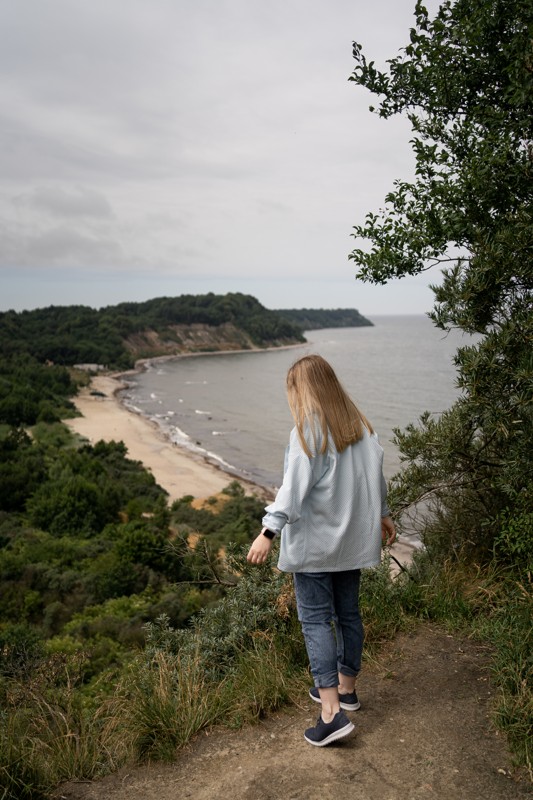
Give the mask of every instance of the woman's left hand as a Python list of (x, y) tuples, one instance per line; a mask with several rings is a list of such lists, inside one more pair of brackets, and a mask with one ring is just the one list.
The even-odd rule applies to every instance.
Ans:
[(247, 556), (247, 561), (253, 564), (261, 564), (265, 562), (271, 550), (273, 541), (265, 536), (264, 536), (262, 531), (253, 542)]
[(382, 540), (383, 546), (389, 546), (393, 544), (396, 538), (396, 532), (393, 520), (390, 516), (380, 518), (381, 522)]

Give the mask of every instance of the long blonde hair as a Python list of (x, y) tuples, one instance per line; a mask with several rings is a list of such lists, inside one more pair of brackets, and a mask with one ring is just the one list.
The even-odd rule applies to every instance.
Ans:
[(364, 428), (373, 433), (372, 425), (359, 410), (341, 385), (333, 369), (325, 359), (318, 355), (309, 355), (301, 358), (289, 369), (287, 376), (287, 393), (289, 406), (294, 419), (301, 445), (306, 454), (311, 457), (312, 453), (305, 437), (306, 426), (311, 432), (316, 453), (319, 429), (322, 434), (319, 453), (326, 453), (330, 435), (337, 450), (341, 452), (364, 436)]

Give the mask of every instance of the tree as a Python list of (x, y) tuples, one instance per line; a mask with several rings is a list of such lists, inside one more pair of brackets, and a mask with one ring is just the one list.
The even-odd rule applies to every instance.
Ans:
[(46, 475), (46, 466), (42, 452), (32, 445), (30, 437), (21, 429), (13, 428), (0, 442), (0, 509), (6, 511), (21, 511), (24, 507), (26, 501), (37, 488)]
[[(410, 32), (410, 44), (381, 71), (366, 59), (359, 44), (354, 44), (355, 71), (350, 79), (379, 96), (376, 112), (383, 118), (406, 112), (412, 126), (416, 170), (413, 182), (396, 181), (380, 214), (368, 213), (364, 224), (355, 227), (354, 236), (371, 243), (368, 249), (362, 241), (350, 256), (358, 265), (358, 277), (377, 283), (420, 272), (435, 264), (443, 264), (443, 283), (434, 289), (436, 304), (430, 316), (441, 329), (453, 327), (481, 335), (477, 343), (457, 351), (458, 381), (463, 396), (438, 422), (426, 415), (397, 439), (409, 467), (396, 483), (398, 502), (406, 504), (422, 496), (436, 498), (435, 511), (450, 522), (467, 516), (466, 535), (480, 549), (490, 550), (508, 512), (524, 516), (531, 504), (532, 470), (532, 309), (533, 87), (532, 5), (526, 0), (446, 0), (432, 20), (420, 1), (415, 5), (416, 26)], [(448, 540), (460, 544), (455, 533)]]

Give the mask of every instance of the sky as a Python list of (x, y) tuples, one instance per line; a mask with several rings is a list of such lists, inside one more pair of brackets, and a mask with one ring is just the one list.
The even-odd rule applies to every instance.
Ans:
[(381, 120), (368, 110), (373, 97), (348, 79), (353, 70), (352, 41), (360, 42), (367, 57), (381, 66), (407, 44), (416, 0), (44, 0), (0, 0), (0, 311), (69, 304), (102, 305), (184, 294), (240, 292), (253, 295), (268, 308), (356, 308), (365, 315), (429, 312), (434, 302), (428, 284), (439, 282), (438, 270), (376, 286), (355, 280), (355, 265), (347, 256), (356, 245), (351, 229), (370, 211), (378, 211), (397, 178), (410, 179), (414, 168), (406, 119)]

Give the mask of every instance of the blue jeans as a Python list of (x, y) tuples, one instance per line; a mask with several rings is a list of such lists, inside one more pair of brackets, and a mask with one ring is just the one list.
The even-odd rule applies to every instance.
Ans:
[(321, 688), (338, 687), (338, 673), (350, 676), (357, 676), (360, 670), (364, 633), (359, 610), (359, 597), (360, 569), (340, 572), (302, 573), (294, 573), (295, 590), (299, 620), (301, 624), (315, 686)]

